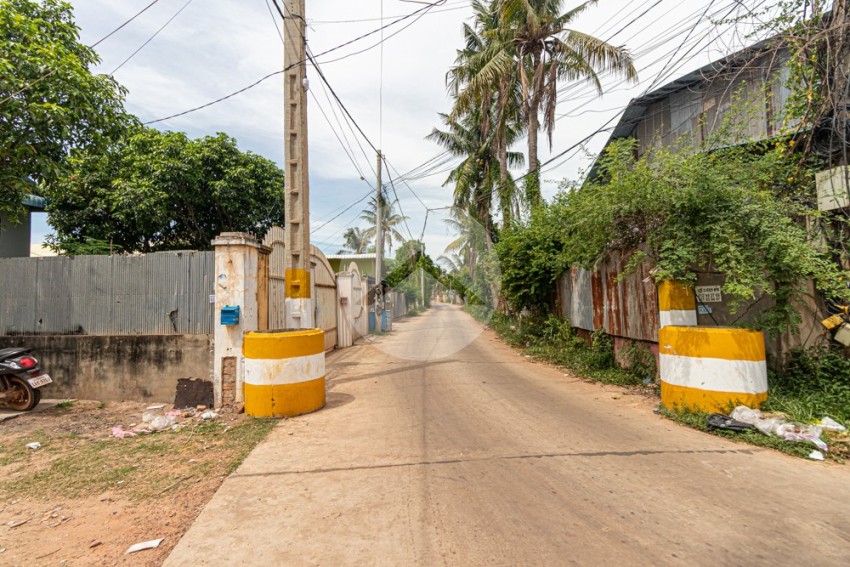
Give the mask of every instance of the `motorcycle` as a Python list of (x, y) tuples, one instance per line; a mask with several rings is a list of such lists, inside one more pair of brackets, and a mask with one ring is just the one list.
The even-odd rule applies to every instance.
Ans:
[(53, 382), (52, 378), (42, 371), (38, 361), (31, 353), (31, 349), (23, 348), (6, 348), (0, 350), (0, 401), (12, 409), (19, 411), (30, 411), (41, 401), (41, 393), (40, 388)]

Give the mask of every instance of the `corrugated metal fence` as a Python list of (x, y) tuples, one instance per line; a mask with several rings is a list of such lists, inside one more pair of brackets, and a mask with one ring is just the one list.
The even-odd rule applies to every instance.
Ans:
[(213, 287), (215, 265), (213, 252), (184, 251), (131, 256), (91, 256), (0, 259), (0, 335), (45, 334), (126, 335), (141, 334), (208, 334), (212, 332), (213, 306), (209, 300)]
[(644, 264), (628, 274), (624, 274), (624, 267), (628, 258), (615, 253), (592, 272), (574, 266), (559, 278), (557, 286), (560, 315), (568, 319), (573, 327), (593, 331), (602, 327), (611, 336), (651, 342), (658, 342), (658, 314), (656, 286)]

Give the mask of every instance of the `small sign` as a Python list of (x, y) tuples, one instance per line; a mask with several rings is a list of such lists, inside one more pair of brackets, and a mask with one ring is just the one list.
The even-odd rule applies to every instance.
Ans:
[(722, 301), (721, 286), (696, 286), (695, 289), (697, 297), (701, 303), (721, 303)]
[(699, 315), (709, 315), (713, 312), (712, 308), (706, 305), (698, 305), (697, 310)]
[(216, 295), (213, 294), (209, 295), (209, 302), (210, 304), (214, 304), (215, 302), (215, 296)]

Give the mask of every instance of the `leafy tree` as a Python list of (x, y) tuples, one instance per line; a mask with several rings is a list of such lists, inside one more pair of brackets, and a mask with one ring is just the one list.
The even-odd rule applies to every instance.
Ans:
[(90, 69), (100, 61), (96, 52), (79, 42), (79, 28), (74, 24), (71, 5), (57, 0), (0, 0), (0, 211), (14, 219), (24, 212), (21, 204), (24, 193), (34, 190), (30, 183), (42, 186), (52, 183), (64, 174), (68, 153), (73, 148), (85, 148), (93, 152), (118, 137), (133, 120), (123, 110), (124, 90), (110, 76), (93, 74)]
[(269, 160), (253, 153), (240, 151), (233, 139), (223, 134), (192, 140), (182, 133), (162, 132), (148, 128), (137, 128), (123, 140), (104, 151), (76, 151), (69, 159), (70, 173), (49, 187), (49, 221), (57, 232), (52, 242), (55, 247), (70, 251), (91, 240), (110, 243), (128, 252), (148, 252), (173, 249), (209, 249), (211, 240), (223, 231), (238, 231), (262, 234), (275, 224), (282, 224), (283, 171)]
[[(396, 212), (394, 204), (389, 201), (382, 191), (381, 196), (382, 227), (384, 242), (391, 252), (394, 244), (402, 243), (406, 240), (398, 228), (409, 218)], [(363, 233), (366, 238), (370, 240), (376, 237), (376, 230), (377, 222), (376, 213), (377, 209), (376, 205), (377, 199), (373, 196), (370, 200), (368, 208), (361, 210), (361, 219), (367, 222), (369, 226)]]

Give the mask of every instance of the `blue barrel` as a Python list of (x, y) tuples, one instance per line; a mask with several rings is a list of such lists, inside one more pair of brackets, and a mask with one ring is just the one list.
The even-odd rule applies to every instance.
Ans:
[(381, 329), (383, 332), (387, 332), (391, 331), (391, 311), (384, 310), (381, 314)]
[(370, 334), (375, 332), (376, 322), (375, 315), (374, 311), (369, 311), (368, 314), (368, 320), (369, 330)]

